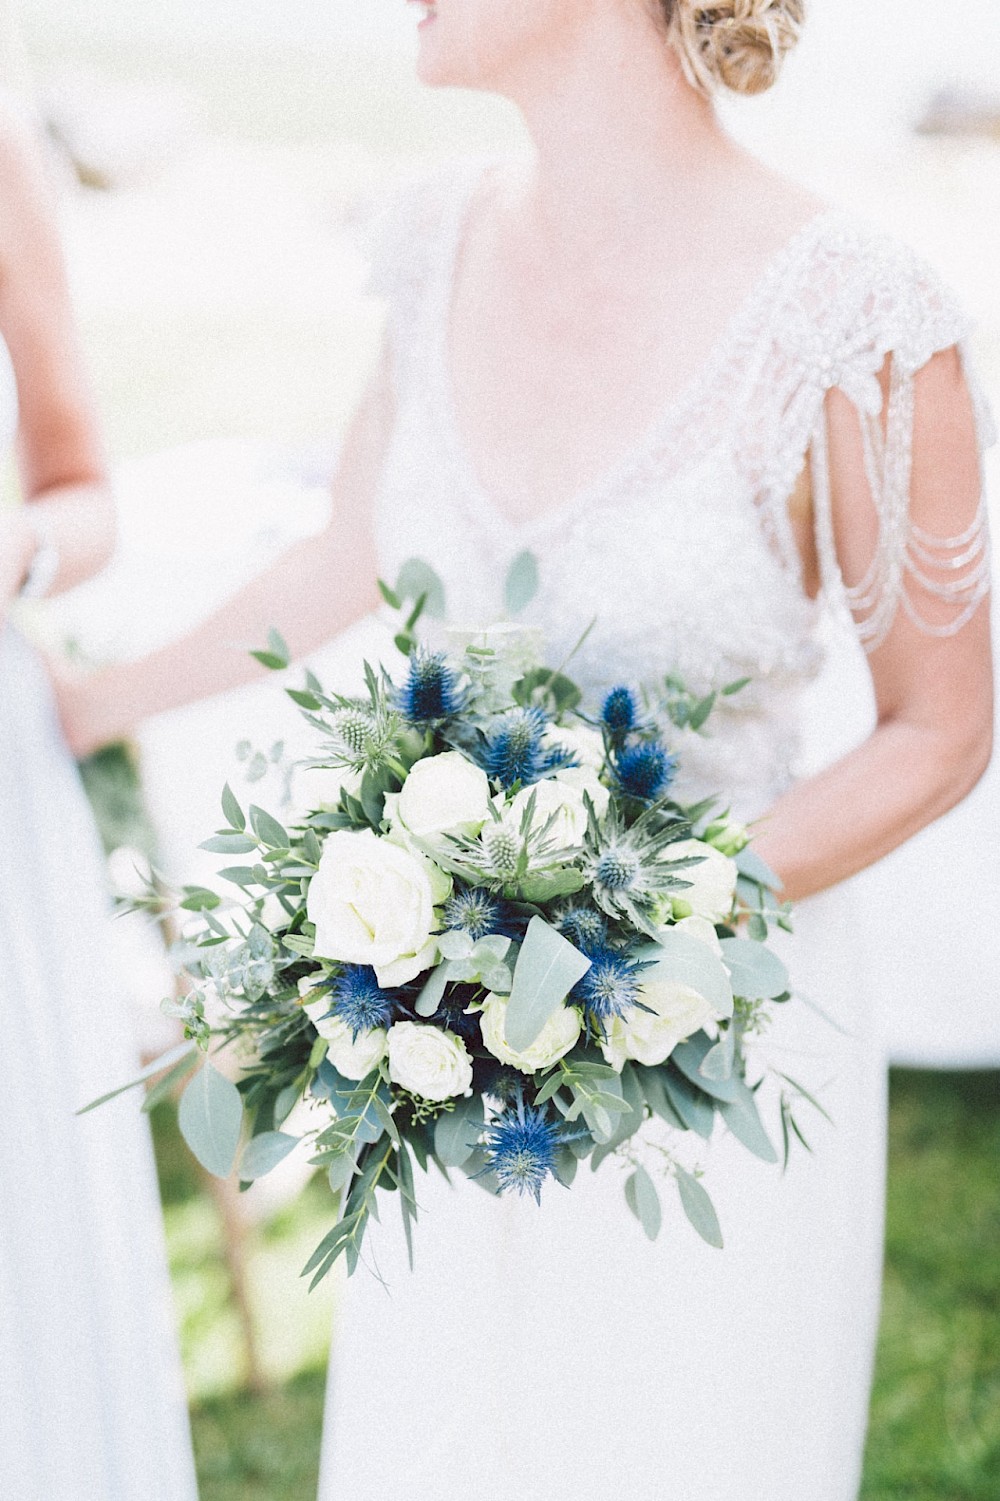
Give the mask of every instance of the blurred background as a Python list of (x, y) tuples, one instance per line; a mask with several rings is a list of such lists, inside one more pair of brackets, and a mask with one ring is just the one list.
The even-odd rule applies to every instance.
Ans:
[[(411, 77), (415, 13), (400, 0), (90, 0), (2, 0), (0, 80), (33, 110), (51, 146), (75, 297), (121, 495), (122, 548), (110, 574), (51, 611), (41, 627), (95, 659), (137, 652), (186, 628), (288, 541), (322, 527), (337, 439), (368, 374), (379, 339), (381, 309), (365, 296), (359, 228), (391, 185), (448, 156), (522, 149), (517, 119), (498, 101), (420, 90)], [(974, 348), (995, 404), (1000, 406), (1000, 7), (991, 0), (814, 0), (806, 39), (773, 97), (724, 105), (732, 129), (768, 160), (917, 245), (958, 288), (978, 324)], [(889, 1220), (884, 1310), (864, 1501), (995, 1501), (1000, 1489), (1000, 1093), (1000, 1026), (969, 1069), (893, 1072)], [(203, 1181), (178, 1143), (168, 1110), (155, 1123), (204, 1501), (311, 1501), (315, 1487), (331, 1293), (307, 1294), (296, 1274), (332, 1212), (328, 1196), (291, 1169), (241, 1201)], [(297, 745), (294, 712), (271, 685), (163, 718), (145, 731), (132, 764), (112, 755), (88, 768), (119, 883), (129, 881), (133, 847), (153, 852), (171, 876), (195, 879), (206, 872), (194, 847), (215, 825), (222, 781), (262, 801), (281, 797), (284, 766)], [(151, 1054), (171, 1039), (157, 1005), (171, 984), (156, 934), (130, 921), (114, 931), (144, 1045)], [(360, 649), (378, 650), (379, 627), (368, 621), (325, 653), (317, 669), (330, 680), (354, 679)]]

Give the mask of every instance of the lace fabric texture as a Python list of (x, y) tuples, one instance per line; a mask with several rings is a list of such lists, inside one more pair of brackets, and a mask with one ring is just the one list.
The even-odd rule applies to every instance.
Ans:
[[(700, 692), (749, 676), (751, 688), (720, 706), (711, 737), (684, 748), (692, 791), (726, 784), (746, 811), (756, 811), (789, 783), (796, 756), (794, 699), (821, 666), (820, 625), (824, 602), (850, 611), (867, 650), (884, 641), (900, 610), (930, 635), (952, 634), (968, 620), (989, 589), (986, 503), (952, 536), (935, 536), (910, 513), (917, 374), (936, 352), (959, 346), (982, 448), (994, 438), (993, 424), (967, 355), (968, 319), (936, 274), (909, 250), (836, 209), (819, 212), (775, 256), (686, 388), (670, 402), (635, 446), (571, 499), (520, 524), (507, 517), (479, 481), (459, 431), (449, 376), (447, 337), (454, 271), (467, 218), (485, 168), (477, 162), (406, 190), (384, 215), (374, 238), (372, 290), (387, 299), (398, 417), (376, 509), (380, 561), (390, 577), (408, 556), (425, 556), (445, 579), (451, 619), (475, 624), (503, 615), (502, 582), (512, 558), (528, 547), (539, 557), (542, 585), (526, 615), (543, 629), (554, 661), (567, 655), (593, 620), (592, 629), (573, 659), (574, 674), (595, 694), (619, 678), (649, 683), (672, 665)], [(863, 578), (848, 584), (840, 567), (827, 447), (827, 397), (835, 388), (846, 395), (858, 415), (877, 541)], [(823, 602), (807, 598), (787, 506), (805, 463), (810, 462)]]

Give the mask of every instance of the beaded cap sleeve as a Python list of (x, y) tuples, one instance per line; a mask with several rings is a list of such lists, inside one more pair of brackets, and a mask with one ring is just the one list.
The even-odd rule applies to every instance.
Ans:
[[(807, 260), (782, 299), (758, 377), (768, 418), (746, 434), (745, 460), (758, 465), (761, 503), (768, 529), (781, 545), (789, 546), (786, 504), (808, 450), (810, 458), (817, 547), (825, 593), (850, 609), (861, 642), (871, 652), (885, 640), (901, 609), (923, 633), (944, 637), (960, 631), (989, 591), (989, 535), (981, 464), (979, 505), (948, 534), (922, 526), (911, 505), (918, 375), (936, 353), (957, 347), (971, 402), (980, 454), (997, 435), (968, 352), (969, 318), (935, 272), (908, 248), (844, 216), (829, 224), (810, 246)], [(835, 388), (848, 397), (858, 414), (869, 503), (874, 513), (876, 544), (862, 578), (846, 583), (838, 556), (829, 456), (827, 395)]]

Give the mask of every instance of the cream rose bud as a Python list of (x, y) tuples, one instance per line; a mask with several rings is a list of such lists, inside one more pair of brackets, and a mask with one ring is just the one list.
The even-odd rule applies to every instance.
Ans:
[(605, 753), (603, 737), (589, 726), (582, 724), (569, 727), (551, 725), (546, 730), (543, 737), (544, 748), (564, 749), (573, 755), (578, 763), (578, 768), (599, 772), (604, 765)]
[(387, 1048), (387, 1032), (383, 1029), (374, 1029), (360, 1034), (354, 1040), (350, 1027), (338, 1017), (329, 1016), (330, 996), (328, 992), (321, 993), (315, 1001), (305, 999), (313, 988), (311, 979), (299, 984), (303, 999), (303, 1007), (321, 1037), (328, 1042), (328, 1059), (344, 1078), (357, 1081), (366, 1077), (384, 1058)]
[(649, 1067), (664, 1063), (678, 1044), (714, 1020), (715, 1013), (709, 1002), (692, 988), (672, 980), (654, 978), (641, 985), (639, 999), (647, 1011), (635, 1006), (625, 1018), (615, 1018), (607, 1024), (605, 1037), (601, 1044), (606, 1061), (619, 1072), (630, 1059)]
[(575, 1007), (559, 1006), (533, 1043), (526, 1050), (518, 1051), (507, 1045), (505, 1034), (508, 998), (489, 993), (480, 1013), (480, 1025), (484, 1044), (490, 1053), (500, 1061), (527, 1073), (550, 1067), (571, 1050), (579, 1039), (582, 1028), (581, 1015)]
[(310, 884), (307, 901), (307, 916), (316, 928), (314, 951), (319, 958), (374, 967), (379, 987), (388, 988), (407, 983), (435, 963), (437, 948), (434, 933), (438, 925), (431, 861), (367, 830), (341, 830), (329, 834), (324, 843), (319, 867)]
[(415, 762), (389, 814), (416, 838), (431, 839), (450, 834), (472, 837), (479, 833), (489, 816), (490, 787), (485, 772), (457, 751), (450, 751)]
[(395, 1023), (388, 1031), (389, 1076), (393, 1083), (419, 1097), (434, 1103), (471, 1092), (473, 1072), (471, 1059), (461, 1038), (434, 1026), (405, 1021)]
[(690, 884), (688, 888), (677, 891), (677, 899), (691, 909), (691, 914), (705, 919), (712, 923), (723, 921), (730, 915), (734, 901), (738, 871), (734, 861), (713, 847), (695, 838), (668, 845), (662, 859), (667, 863), (675, 860), (698, 857), (699, 863), (677, 871), (678, 878)]

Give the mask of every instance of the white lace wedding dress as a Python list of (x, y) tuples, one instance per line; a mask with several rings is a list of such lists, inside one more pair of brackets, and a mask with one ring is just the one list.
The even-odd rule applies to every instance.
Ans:
[[(147, 1122), (134, 1094), (79, 1119), (76, 1109), (139, 1070), (125, 1009), (107, 965), (103, 939), (109, 919), (103, 858), (76, 770), (61, 737), (44, 670), (25, 640), (9, 625), (0, 629), (0, 1060), (4, 1120), (0, 1141), (0, 1498), (18, 1501), (195, 1501), (196, 1485), (180, 1363), (175, 1341), (161, 1215)], [(14, 381), (6, 351), (0, 344), (0, 436), (9, 445), (17, 421)]]
[[(322, 1501), (607, 1501), (853, 1501), (858, 1491), (880, 1291), (886, 1085), (867, 955), (891, 939), (872, 922), (856, 881), (800, 904), (787, 955), (802, 1002), (783, 1008), (766, 1044), (773, 1063), (820, 1096), (835, 1124), (805, 1113), (815, 1155), (797, 1154), (784, 1178), (720, 1134), (705, 1159), (727, 1246), (715, 1253), (694, 1237), (668, 1188), (662, 1238), (649, 1244), (626, 1207), (614, 1161), (579, 1175), (570, 1192), (550, 1183), (542, 1202), (496, 1199), (460, 1177), (453, 1189), (436, 1174), (420, 1180), (415, 1272), (408, 1272), (401, 1228), (390, 1200), (367, 1248), (387, 1287), (362, 1268), (345, 1287), (334, 1335), (320, 1492)], [(870, 578), (850, 597), (869, 642), (881, 638), (898, 607), (919, 604), (911, 568), (917, 565), (956, 630), (987, 591), (983, 515), (962, 539), (936, 540), (912, 527), (907, 506), (915, 373), (935, 353), (963, 340), (966, 323), (947, 293), (911, 254), (831, 210), (810, 221), (772, 262), (696, 377), (634, 449), (570, 502), (515, 526), (478, 484), (456, 426), (447, 370), (446, 329), (454, 267), (478, 173), (471, 169), (416, 192), (386, 221), (379, 288), (388, 297), (398, 416), (377, 505), (380, 570), (389, 579), (410, 555), (426, 557), (445, 579), (451, 618), (463, 622), (500, 617), (502, 584), (512, 558), (529, 547), (540, 560), (541, 590), (526, 614), (544, 629), (552, 661), (560, 661), (595, 615), (572, 672), (595, 695), (615, 682), (653, 680), (672, 665), (699, 691), (748, 675), (753, 686), (721, 707), (709, 736), (682, 745), (689, 791), (724, 789), (740, 816), (761, 814), (796, 774), (801, 697), (820, 669), (826, 618), (846, 600), (835, 554), (825, 462), (824, 396), (837, 386), (861, 412), (880, 538)], [(826, 601), (805, 598), (784, 505), (810, 449)], [(884, 431), (878, 372), (891, 354), (893, 376)], [(976, 398), (981, 437), (988, 438), (988, 414)], [(774, 1098), (764, 1105), (776, 1137)]]

